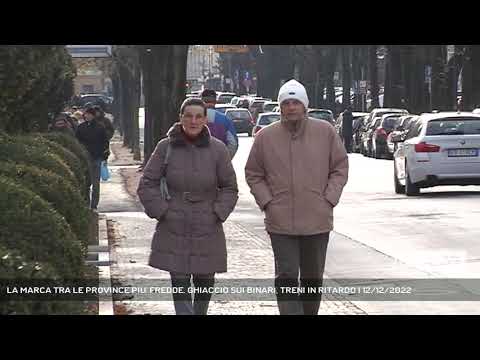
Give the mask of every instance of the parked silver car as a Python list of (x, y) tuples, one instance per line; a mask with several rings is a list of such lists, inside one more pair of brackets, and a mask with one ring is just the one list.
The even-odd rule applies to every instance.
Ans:
[(465, 112), (461, 113), (450, 113), (422, 114), (408, 132), (403, 143), (399, 144), (398, 150), (394, 154), (394, 181), (396, 193), (404, 193), (408, 196), (418, 195), (421, 188), (425, 188), (443, 185), (480, 185), (480, 115)]

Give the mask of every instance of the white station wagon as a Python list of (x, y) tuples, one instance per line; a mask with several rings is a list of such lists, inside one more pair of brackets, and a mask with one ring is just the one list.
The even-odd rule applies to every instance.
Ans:
[(425, 188), (443, 185), (480, 185), (480, 115), (469, 113), (447, 113), (421, 114), (407, 134), (404, 143), (400, 144), (394, 155), (394, 181), (396, 194), (404, 193), (408, 196), (418, 195), (421, 188)]

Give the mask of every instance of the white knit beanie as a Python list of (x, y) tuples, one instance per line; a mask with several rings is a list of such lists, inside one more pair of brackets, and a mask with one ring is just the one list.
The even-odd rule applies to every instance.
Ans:
[(303, 103), (306, 109), (308, 109), (309, 101), (307, 93), (305, 88), (302, 84), (295, 80), (290, 80), (283, 85), (279, 90), (278, 101), (281, 106), (283, 101), (290, 99), (295, 99)]

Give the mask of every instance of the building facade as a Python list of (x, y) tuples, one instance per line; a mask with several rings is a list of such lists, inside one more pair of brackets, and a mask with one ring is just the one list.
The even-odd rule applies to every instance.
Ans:
[(214, 47), (211, 45), (189, 45), (187, 68), (187, 81), (189, 84), (189, 90), (192, 91), (200, 90), (204, 86), (212, 87), (212, 84), (221, 83), (221, 78), (219, 68), (219, 54), (214, 51)]

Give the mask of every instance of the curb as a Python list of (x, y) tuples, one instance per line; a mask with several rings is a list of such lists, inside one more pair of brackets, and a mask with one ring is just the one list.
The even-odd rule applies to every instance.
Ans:
[[(110, 257), (107, 224), (107, 219), (105, 215), (99, 215), (99, 245), (98, 250), (103, 250), (98, 253), (98, 258), (99, 282), (103, 288), (111, 288), (111, 280)], [(98, 310), (100, 316), (110, 316), (114, 315), (113, 302), (113, 298), (112, 293), (99, 295)]]

